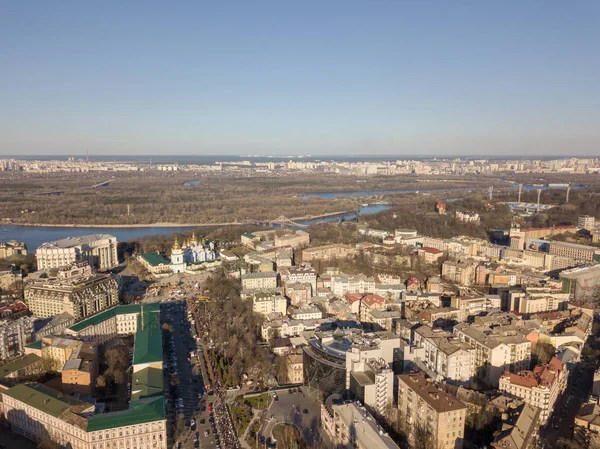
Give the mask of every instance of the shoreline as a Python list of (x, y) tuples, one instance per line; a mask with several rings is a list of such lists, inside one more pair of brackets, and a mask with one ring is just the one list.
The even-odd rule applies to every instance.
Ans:
[[(138, 224), (43, 224), (21, 223), (0, 223), (0, 225), (12, 226), (35, 227), (77, 228), (144, 228), (161, 227), (165, 228), (172, 227), (187, 227), (191, 228), (196, 227), (226, 226), (235, 225), (240, 226), (254, 223), (233, 222), (219, 223), (173, 223), (169, 222), (163, 223)], [(295, 217), (289, 219), (293, 221), (305, 221), (350, 213), (351, 210), (333, 212), (311, 216)], [(269, 220), (255, 220), (255, 222), (261, 222)]]

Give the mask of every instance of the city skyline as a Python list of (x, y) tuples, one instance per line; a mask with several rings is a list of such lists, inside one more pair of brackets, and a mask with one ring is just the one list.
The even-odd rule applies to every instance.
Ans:
[(98, 5), (64, 2), (57, 4), (11, 4), (3, 10), (0, 29), (6, 68), (0, 74), (4, 100), (0, 106), (0, 155), (68, 155), (198, 155), (331, 156), (352, 155), (449, 157), (454, 156), (597, 156), (600, 138), (596, 124), (600, 119), (599, 58), (596, 49), (600, 5), (587, 0), (566, 6), (560, 2), (483, 4), (467, 1), (445, 4), (421, 2), (348, 2), (280, 4), (272, 2), (193, 5), (181, 3), (176, 10), (155, 2), (145, 3), (144, 8), (108, 2)]

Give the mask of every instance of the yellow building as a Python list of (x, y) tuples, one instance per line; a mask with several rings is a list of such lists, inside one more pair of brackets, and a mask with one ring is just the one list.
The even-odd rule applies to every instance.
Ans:
[(418, 427), (424, 429), (431, 440), (431, 446), (440, 449), (459, 449), (463, 448), (465, 422), (467, 407), (453, 395), (443, 392), (435, 387), (430, 380), (422, 374), (406, 374), (398, 376), (398, 407), (403, 420), (408, 424), (408, 440), (414, 444)]

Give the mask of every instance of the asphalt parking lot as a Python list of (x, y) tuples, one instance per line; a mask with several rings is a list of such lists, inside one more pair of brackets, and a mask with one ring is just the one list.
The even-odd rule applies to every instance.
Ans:
[(303, 438), (309, 445), (320, 441), (320, 435), (318, 431), (320, 427), (320, 404), (308, 395), (305, 391), (305, 387), (295, 389), (299, 392), (290, 394), (288, 389), (276, 391), (278, 400), (272, 402), (266, 414), (267, 420), (260, 431), (260, 435), (267, 441), (272, 438), (272, 432), (274, 427), (279, 423), (290, 423), (295, 425), (300, 431)]

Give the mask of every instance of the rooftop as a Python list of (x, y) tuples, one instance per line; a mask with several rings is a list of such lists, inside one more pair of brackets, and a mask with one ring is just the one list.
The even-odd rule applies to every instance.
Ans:
[(163, 256), (163, 255), (156, 253), (143, 253), (139, 255), (149, 264), (154, 267), (162, 265), (169, 265), (171, 264), (170, 260)]
[(101, 240), (112, 239), (116, 244), (117, 240), (116, 237), (108, 234), (90, 234), (92, 235), (87, 235), (75, 237), (69, 237), (45, 243), (40, 246), (38, 250), (42, 249), (61, 248), (70, 248), (77, 247), (85, 245), (89, 245)]
[(403, 374), (398, 376), (399, 381), (401, 381), (411, 389), (437, 412), (442, 413), (450, 411), (463, 409), (467, 407), (454, 396), (448, 393), (441, 391), (432, 384), (430, 379), (426, 378), (423, 374)]
[(9, 363), (0, 366), (0, 378), (3, 378), (14, 372), (18, 371), (40, 360), (39, 356), (35, 354), (28, 354), (24, 356)]
[(399, 449), (395, 442), (387, 435), (382, 430), (373, 417), (367, 412), (365, 408), (353, 402), (339, 405), (333, 405), (332, 407), (335, 412), (355, 436), (356, 440), (360, 443), (356, 447), (363, 447), (371, 449)]

